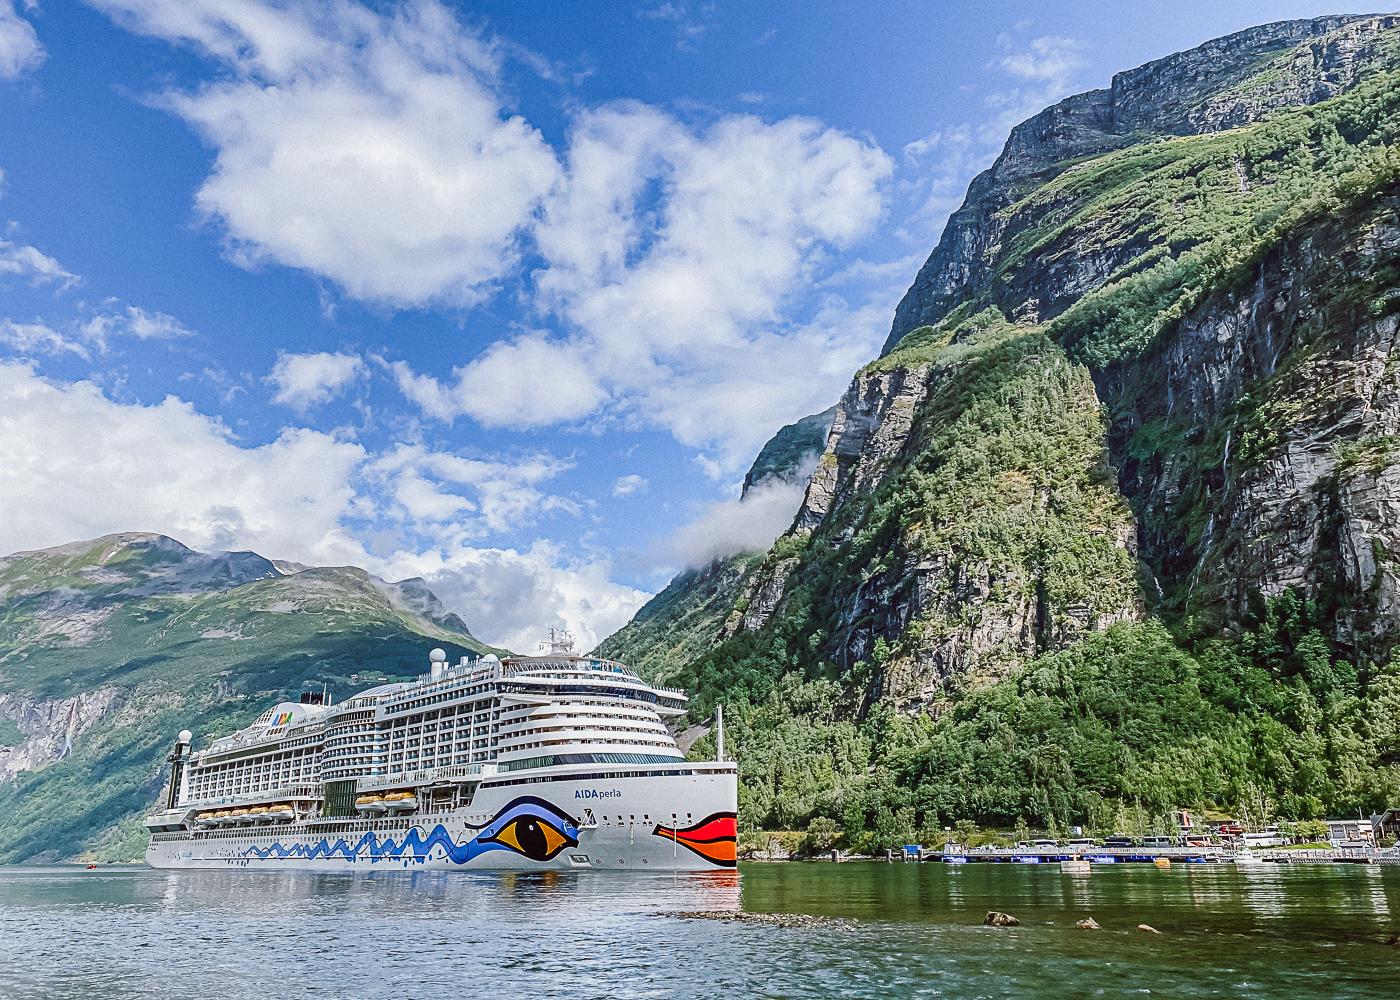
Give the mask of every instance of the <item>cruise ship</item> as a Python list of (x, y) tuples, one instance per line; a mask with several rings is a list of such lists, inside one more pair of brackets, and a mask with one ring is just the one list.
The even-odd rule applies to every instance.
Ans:
[(664, 721), (685, 713), (685, 693), (648, 684), (620, 662), (575, 653), (571, 636), (554, 630), (538, 655), (500, 658), (488, 655), (451, 664), (441, 648), (430, 651), (428, 673), (413, 681), (383, 684), (332, 705), (321, 691), (269, 707), (250, 726), (194, 751), (190, 731), (181, 732), (170, 756), (170, 783), (162, 810), (146, 818), (150, 838), (145, 861), (154, 868), (362, 871), (390, 869), (701, 871), (734, 868), (736, 859), (737, 772), (724, 758), (722, 718), (718, 724), (716, 762), (686, 761)]

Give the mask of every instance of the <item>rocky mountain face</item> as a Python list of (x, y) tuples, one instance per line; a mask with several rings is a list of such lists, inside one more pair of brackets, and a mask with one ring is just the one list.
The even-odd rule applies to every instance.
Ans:
[(1007, 252), (1039, 223), (1044, 214), (1065, 207), (1042, 201), (1039, 212), (1009, 211), (1028, 194), (1081, 165), (1083, 160), (1166, 137), (1201, 135), (1251, 125), (1276, 110), (1311, 105), (1350, 90), (1369, 75), (1394, 68), (1397, 15), (1339, 16), (1277, 23), (1248, 29), (1115, 75), (1109, 88), (1072, 96), (1015, 127), (996, 162), (973, 180), (963, 205), (951, 217), (940, 240), (899, 305), (883, 353), (889, 353), (912, 329), (937, 323), (966, 301), (991, 297), (1009, 316), (1038, 318), (1060, 312), (1152, 246), (1150, 230), (1131, 234), (1138, 237), (1079, 247), (1067, 240), (1039, 252), (1032, 261), (1013, 260)]
[[(667, 673), (722, 697), (763, 699), (784, 676), (837, 682), (834, 718), (875, 718), (892, 709), (911, 719), (937, 719), (991, 685), (1026, 685), (1045, 658), (1089, 648), (1127, 670), (1121, 636), (1164, 650), (1154, 618), (1190, 641), (1243, 642), (1226, 674), (1273, 656), (1250, 630), (1263, 627), (1287, 645), (1314, 628), (1304, 660), (1273, 659), (1274, 683), (1299, 675), (1382, 677), (1400, 632), (1395, 555), (1400, 551), (1400, 407), (1400, 14), (1288, 21), (1239, 32), (1117, 75), (1109, 88), (1071, 97), (1014, 128), (997, 162), (977, 177), (898, 309), (882, 356), (857, 374), (837, 407), (795, 524), (766, 554), (673, 581), (664, 606), (681, 609), (702, 588), (711, 648), (704, 655), (694, 627)], [(781, 815), (781, 766), (752, 793)], [(622, 650), (635, 623), (607, 643)], [(888, 732), (868, 736), (877, 751)]]
[(0, 860), (57, 859), (88, 855), (121, 859), (141, 856), (140, 816), (154, 803), (163, 779), (163, 758), (175, 731), (190, 727), (201, 741), (239, 727), (278, 698), (295, 698), (307, 683), (345, 693), (385, 676), (418, 674), (427, 648), (437, 644), (459, 652), (487, 650), (455, 615), (448, 612), (420, 579), (389, 583), (353, 567), (303, 567), (271, 561), (251, 552), (201, 554), (164, 535), (126, 533), (0, 558), (0, 842)]

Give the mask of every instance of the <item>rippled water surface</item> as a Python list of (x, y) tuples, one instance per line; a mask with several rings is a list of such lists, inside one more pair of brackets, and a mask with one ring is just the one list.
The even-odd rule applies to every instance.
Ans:
[[(1400, 997), (1400, 946), (1386, 943), (1400, 932), (1400, 868), (1294, 867), (1246, 873), (1215, 866), (1101, 868), (1088, 878), (1062, 875), (1056, 866), (852, 864), (747, 865), (739, 874), (634, 876), (608, 873), (526, 876), (388, 872), (358, 876), (150, 871), (139, 868), (0, 868), (0, 996), (31, 998), (102, 997), (258, 998), (309, 997), (706, 997), (1208, 997)], [(682, 919), (674, 912), (701, 909), (824, 915), (844, 919), (814, 928)], [(1004, 930), (980, 926), (986, 909), (1017, 914), (1023, 926)], [(1074, 921), (1092, 915), (1103, 930), (1076, 931)], [(1154, 925), (1160, 936), (1136, 931), (1139, 922)]]

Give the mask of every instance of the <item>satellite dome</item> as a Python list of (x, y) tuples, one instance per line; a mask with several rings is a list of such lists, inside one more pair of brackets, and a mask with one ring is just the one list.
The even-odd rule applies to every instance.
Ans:
[(444, 663), (447, 659), (447, 653), (441, 648), (435, 648), (430, 651), (429, 658), (431, 662), (438, 663)]
[(187, 744), (192, 741), (192, 732), (187, 729), (180, 731), (178, 735), (178, 742)]

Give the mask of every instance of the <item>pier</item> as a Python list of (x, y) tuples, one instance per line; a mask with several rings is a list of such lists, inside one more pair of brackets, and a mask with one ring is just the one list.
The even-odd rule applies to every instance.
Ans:
[[(906, 860), (939, 862), (951, 864), (978, 863), (1051, 864), (1069, 860), (1084, 860), (1094, 864), (1152, 864), (1161, 858), (1176, 864), (1232, 864), (1237, 851), (1219, 846), (1213, 846), (1147, 848), (1141, 847), (1096, 847), (1087, 849), (1053, 848), (981, 848), (923, 851), (918, 857), (910, 856)], [(1259, 860), (1281, 865), (1316, 864), (1357, 864), (1400, 865), (1400, 852), (1365, 848), (1325, 849), (1272, 850), (1257, 853)]]

